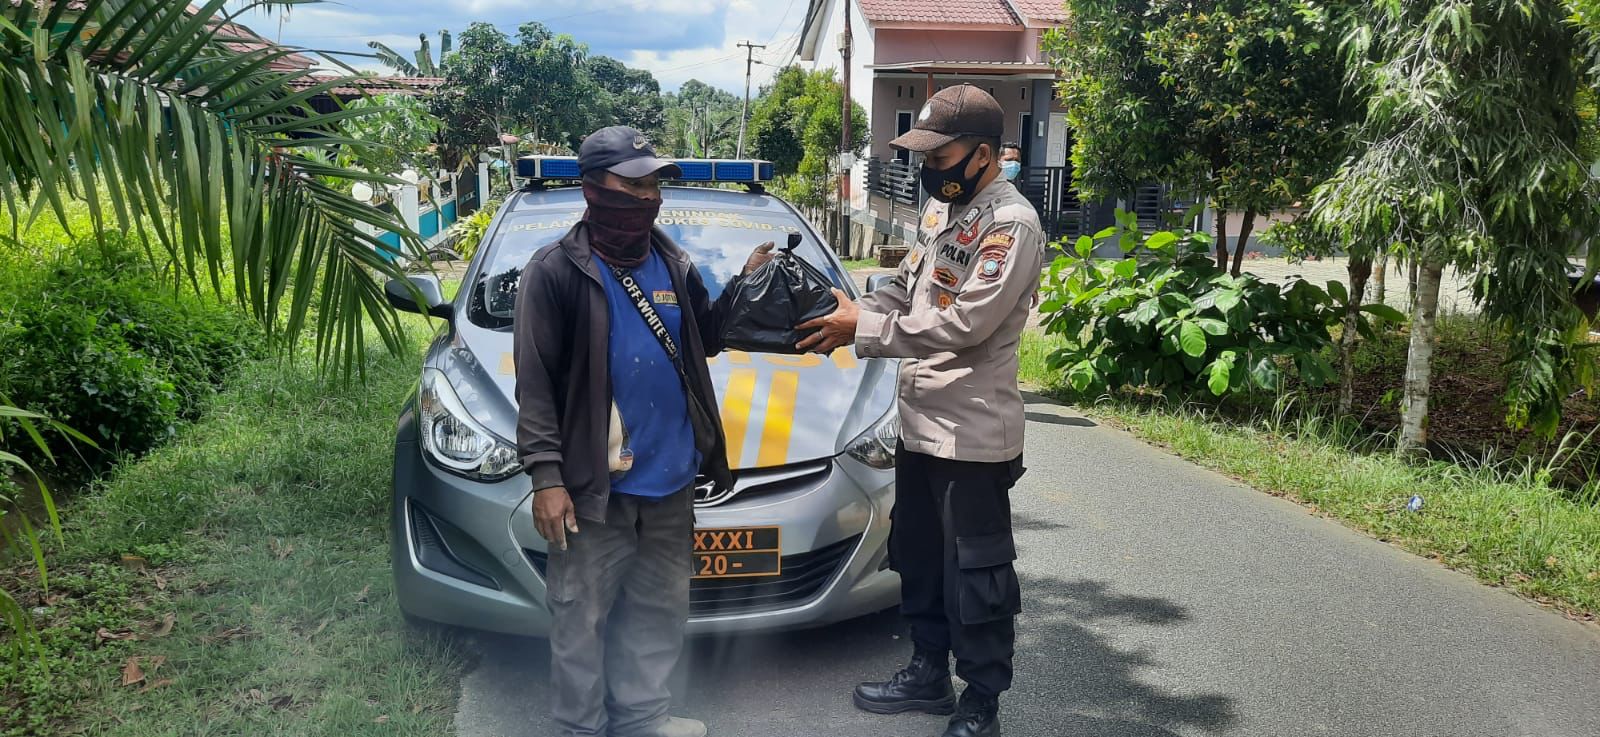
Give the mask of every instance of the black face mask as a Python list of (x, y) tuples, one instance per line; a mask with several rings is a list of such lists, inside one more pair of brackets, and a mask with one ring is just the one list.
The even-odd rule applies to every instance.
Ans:
[(980, 169), (976, 175), (967, 176), (965, 172), (981, 145), (975, 147), (962, 159), (951, 167), (944, 169), (936, 169), (924, 164), (921, 170), (921, 184), (931, 197), (942, 202), (951, 203), (962, 203), (970, 199), (976, 191), (978, 182), (986, 170)]

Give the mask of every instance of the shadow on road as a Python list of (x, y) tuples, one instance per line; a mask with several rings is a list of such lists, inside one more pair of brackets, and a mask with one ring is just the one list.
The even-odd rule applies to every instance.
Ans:
[[(1237, 722), (1233, 697), (1218, 694), (1179, 695), (1140, 680), (1140, 670), (1159, 667), (1149, 652), (1119, 649), (1093, 629), (1098, 624), (1180, 627), (1190, 618), (1183, 606), (1165, 599), (1118, 593), (1102, 582), (1023, 575), (1026, 609), (1019, 627), (1016, 688), (1004, 698), (1007, 736), (1082, 735), (1101, 737), (1166, 737), (1199, 729), (1209, 732), (1223, 731)], [(925, 715), (875, 716), (856, 711), (849, 701), (850, 689), (859, 681), (885, 677), (902, 664), (912, 649), (903, 624), (895, 612), (886, 612), (815, 630), (690, 640), (674, 682), (680, 713), (707, 720), (713, 735), (779, 735), (797, 737), (832, 735), (916, 736), (939, 734), (945, 718)], [(543, 641), (484, 635), (473, 638), (489, 673), (475, 681), (515, 690), (476, 701), (520, 710), (520, 715), (499, 715), (486, 722), (503, 724), (520, 722), (518, 734), (543, 735), (548, 728), (548, 647)]]
[(1065, 416), (1031, 411), (1025, 413), (1026, 421), (1073, 427), (1098, 427), (1097, 423), (1085, 418), (1073, 416)]
[(1102, 737), (1138, 737), (1177, 734), (1170, 730), (1199, 728), (1208, 732), (1221, 732), (1238, 723), (1235, 697), (1221, 694), (1183, 695), (1143, 682), (1138, 671), (1159, 668), (1159, 654), (1142, 649), (1126, 650), (1114, 646), (1092, 628), (1096, 623), (1107, 622), (1126, 632), (1128, 624), (1175, 628), (1190, 620), (1185, 608), (1172, 600), (1116, 592), (1102, 581), (1068, 580), (1051, 576), (1023, 575), (1022, 580), (1028, 607), (1020, 626), (1017, 653), (1018, 691), (1036, 695), (1029, 699), (1012, 699), (1025, 716), (1054, 723), (1057, 729), (1036, 734), (1095, 735)]

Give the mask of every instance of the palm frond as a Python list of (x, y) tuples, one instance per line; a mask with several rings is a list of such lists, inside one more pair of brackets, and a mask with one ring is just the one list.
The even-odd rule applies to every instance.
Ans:
[[(86, 0), (81, 11), (67, 11), (46, 28), (27, 1), (0, 9), (0, 172), (0, 198), (10, 212), (53, 213), (64, 222), (67, 199), (84, 200), (96, 229), (137, 227), (150, 230), (181, 278), (198, 289), (203, 281), (220, 294), (230, 278), (234, 294), (283, 346), (312, 329), (323, 366), (349, 380), (360, 368), (369, 323), (389, 350), (400, 350), (398, 319), (382, 297), (382, 280), (403, 276), (399, 267), (379, 255), (379, 243), (357, 224), (401, 233), (407, 252), (421, 254), (420, 238), (391, 216), (339, 193), (324, 178), (398, 182), (326, 164), (341, 141), (340, 121), (380, 111), (380, 107), (317, 113), (309, 100), (349, 81), (346, 77), (306, 86), (307, 71), (274, 66), (292, 50), (250, 48), (218, 33), (229, 19), (222, 0), (195, 6), (161, 0)], [(94, 29), (93, 35), (49, 32), (69, 25)]]
[[(42, 587), (48, 589), (48, 571), (39, 534), (20, 505), (20, 501), (0, 493), (0, 502), (9, 507), (20, 523), (18, 531), (13, 532), (9, 523), (0, 522), (0, 541), (4, 546), (31, 556), (37, 568)], [(7, 398), (0, 395), (0, 441), (4, 441), (4, 436), (10, 424), (18, 426), (47, 459), (51, 458), (51, 452), (36, 423), (43, 423), (91, 446), (96, 444), (80, 433), (40, 414), (11, 406)], [(20, 655), (38, 651), (39, 642), (31, 615), (6, 589), (0, 588), (0, 619), (15, 633), (14, 654)], [(21, 457), (0, 449), (0, 471), (13, 466), (33, 478), (51, 531), (59, 543), (63, 537), (57, 507), (45, 481)], [(0, 518), (9, 512), (0, 508)]]
[(410, 61), (388, 46), (378, 41), (369, 41), (368, 46), (374, 50), (379, 62), (407, 76), (419, 76), (417, 67)]

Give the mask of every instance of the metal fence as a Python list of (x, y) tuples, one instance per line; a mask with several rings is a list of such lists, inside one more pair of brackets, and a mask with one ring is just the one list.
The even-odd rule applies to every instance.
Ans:
[(1076, 238), (1080, 235), (1092, 234), (1091, 213), (1072, 184), (1072, 171), (1070, 167), (1030, 167), (1024, 169), (1018, 180), (1019, 190), (1034, 205), (1048, 240), (1053, 242), (1062, 238)]

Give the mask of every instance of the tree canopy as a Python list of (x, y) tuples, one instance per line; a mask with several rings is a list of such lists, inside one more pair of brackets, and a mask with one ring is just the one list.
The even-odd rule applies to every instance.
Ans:
[(682, 84), (677, 93), (667, 93), (664, 97), (666, 124), (662, 146), (674, 155), (690, 157), (732, 157), (736, 154), (739, 119), (742, 108), (742, 99), (738, 96), (695, 79), (691, 79)]
[[(760, 98), (754, 103), (750, 129), (753, 155), (773, 161), (778, 175), (787, 177), (783, 185), (785, 196), (798, 203), (815, 206), (823, 203), (832, 191), (832, 162), (838, 152), (842, 133), (844, 89), (832, 69), (807, 72), (796, 65), (781, 70), (771, 83), (762, 89)], [(866, 145), (870, 135), (864, 108), (852, 102), (852, 152), (858, 152)]]
[[(1298, 203), (1328, 174), (1340, 156), (1348, 104), (1342, 99), (1335, 28), (1327, 4), (1302, 0), (1220, 0), (1202, 7), (1186, 0), (1068, 0), (1075, 22), (1047, 34), (1045, 42), (1062, 73), (1061, 87), (1075, 135), (1073, 158), (1078, 186), (1094, 196), (1124, 196), (1143, 181), (1171, 182), (1187, 193), (1211, 199), (1220, 215), (1233, 210), (1247, 214), (1239, 239), (1247, 238), (1255, 216)], [(1219, 216), (1218, 265), (1227, 266), (1226, 234)], [(1233, 255), (1233, 274), (1240, 269), (1241, 250)]]
[[(1573, 303), (1567, 277), (1570, 255), (1587, 246), (1591, 267), (1597, 263), (1593, 234), (1600, 225), (1600, 190), (1584, 147), (1589, 136), (1578, 112), (1579, 88), (1593, 85), (1592, 58), (1564, 4), (1537, 0), (1409, 0), (1381, 5), (1353, 15), (1346, 45), (1352, 62), (1351, 84), (1369, 99), (1357, 136), (1363, 145), (1318, 193), (1314, 215), (1345, 241), (1397, 247), (1434, 277), (1447, 264), (1479, 273), (1478, 292), (1485, 316), (1505, 329), (1512, 375), (1505, 396), (1512, 424), (1553, 432), (1562, 401), (1576, 383), (1588, 383), (1594, 363), (1574, 343), (1585, 322)], [(1407, 404), (1426, 416), (1426, 393), (1414, 398), (1409, 382)], [(1420, 416), (1409, 442), (1419, 446), (1426, 438)]]

